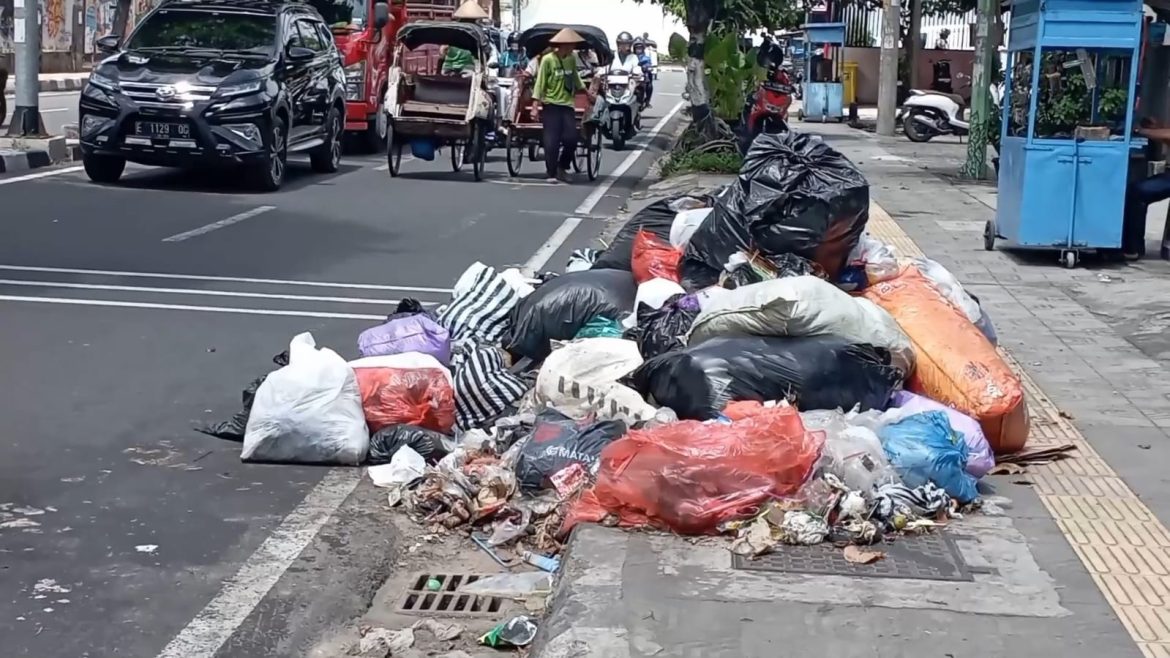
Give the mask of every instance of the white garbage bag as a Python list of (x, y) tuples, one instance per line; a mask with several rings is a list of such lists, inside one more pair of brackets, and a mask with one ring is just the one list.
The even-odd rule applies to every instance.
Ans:
[(645, 304), (655, 309), (659, 309), (673, 296), (687, 292), (676, 282), (661, 278), (655, 278), (644, 282), (637, 287), (633, 312), (623, 320), (622, 325), (628, 329), (637, 326), (637, 310), (640, 305)]
[(369, 438), (359, 389), (353, 369), (338, 354), (327, 348), (317, 349), (312, 334), (305, 332), (294, 337), (290, 343), (289, 364), (270, 374), (258, 388), (246, 428), (241, 459), (248, 462), (271, 462), (356, 465), (364, 461), (368, 452)]
[(576, 419), (582, 419), (594, 414), (600, 419), (621, 419), (635, 422), (653, 419), (658, 410), (649, 404), (632, 388), (619, 384), (618, 380), (641, 366), (643, 360), (636, 342), (618, 338), (600, 337), (572, 341), (553, 351), (544, 362), (536, 379), (535, 398), (538, 403), (549, 405), (566, 415)]
[(676, 214), (671, 227), (669, 238), (670, 244), (677, 248), (685, 247), (694, 233), (713, 210), (713, 208), (698, 208), (680, 211)]
[(907, 374), (913, 371), (914, 355), (912, 343), (890, 314), (866, 299), (851, 296), (830, 283), (813, 275), (781, 278), (743, 286), (710, 299), (694, 322), (687, 339), (689, 345), (696, 345), (716, 336), (802, 336), (834, 335), (854, 343), (870, 344), (890, 351), (893, 365)]

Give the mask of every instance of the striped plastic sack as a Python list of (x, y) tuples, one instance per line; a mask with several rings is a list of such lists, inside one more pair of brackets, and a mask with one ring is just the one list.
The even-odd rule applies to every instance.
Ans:
[(454, 380), (456, 424), (461, 431), (482, 427), (498, 417), (513, 406), (528, 391), (528, 384), (507, 369), (501, 350), (489, 345), (464, 345), (458, 355)]
[(500, 273), (493, 268), (478, 262), (469, 267), (460, 278), (454, 289), (452, 302), (439, 310), (437, 321), (448, 330), (453, 343), (472, 341), (492, 343), (499, 342), (509, 324), (509, 315), (512, 309), (522, 298), (520, 291)]

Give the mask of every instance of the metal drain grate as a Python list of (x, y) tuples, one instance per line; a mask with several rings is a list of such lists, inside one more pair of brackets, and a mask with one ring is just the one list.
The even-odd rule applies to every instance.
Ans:
[[(493, 616), (509, 606), (510, 601), (499, 597), (489, 596), (481, 596), (459, 592), (460, 587), (478, 580), (484, 576), (461, 574), (423, 574), (413, 577), (397, 608), (397, 612), (404, 614), (446, 615), (453, 616)], [(426, 586), (430, 578), (439, 581), (440, 587), (436, 590), (429, 590)]]
[(835, 575), (847, 576), (969, 582), (973, 581), (972, 571), (966, 564), (952, 538), (943, 531), (931, 534), (902, 536), (891, 542), (879, 544), (873, 548), (886, 552), (886, 558), (869, 565), (853, 564), (845, 560), (842, 549), (829, 544), (810, 546), (778, 546), (775, 551), (753, 560), (733, 554), (732, 567), (740, 570)]

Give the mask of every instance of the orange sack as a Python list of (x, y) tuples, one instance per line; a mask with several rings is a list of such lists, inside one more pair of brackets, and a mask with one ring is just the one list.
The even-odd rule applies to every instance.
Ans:
[(612, 513), (626, 527), (650, 526), (687, 535), (715, 533), (722, 522), (751, 515), (766, 501), (795, 494), (810, 476), (825, 440), (824, 432), (806, 432), (795, 407), (772, 407), (748, 418), (728, 424), (706, 424), (699, 421), (683, 421), (631, 432), (603, 448), (595, 487), (584, 492), (570, 509), (560, 530), (565, 534), (579, 522), (599, 522)]
[(631, 269), (636, 282), (640, 284), (655, 278), (662, 278), (679, 283), (679, 267), (683, 252), (649, 231), (639, 230), (633, 242), (631, 260)]
[(916, 356), (916, 369), (907, 384), (909, 389), (952, 407), (978, 420), (994, 452), (998, 454), (1014, 453), (1022, 449), (1028, 437), (1029, 420), (1022, 386), (1018, 378), (982, 333), (938, 291), (934, 284), (914, 267), (903, 267), (897, 277), (870, 287), (862, 294), (892, 315), (912, 342)]
[(443, 433), (450, 433), (455, 423), (455, 408), (453, 387), (442, 370), (433, 368), (359, 367), (354, 370), (361, 394), (363, 410), (370, 432), (374, 433), (390, 425), (401, 424), (412, 425)]

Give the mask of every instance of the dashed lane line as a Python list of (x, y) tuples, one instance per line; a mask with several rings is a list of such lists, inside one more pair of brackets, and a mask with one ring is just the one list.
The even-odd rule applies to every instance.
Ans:
[(218, 221), (187, 231), (166, 237), (161, 241), (173, 243), (184, 241), (191, 238), (200, 236), (238, 223), (276, 209), (276, 206), (264, 205), (239, 213)]

